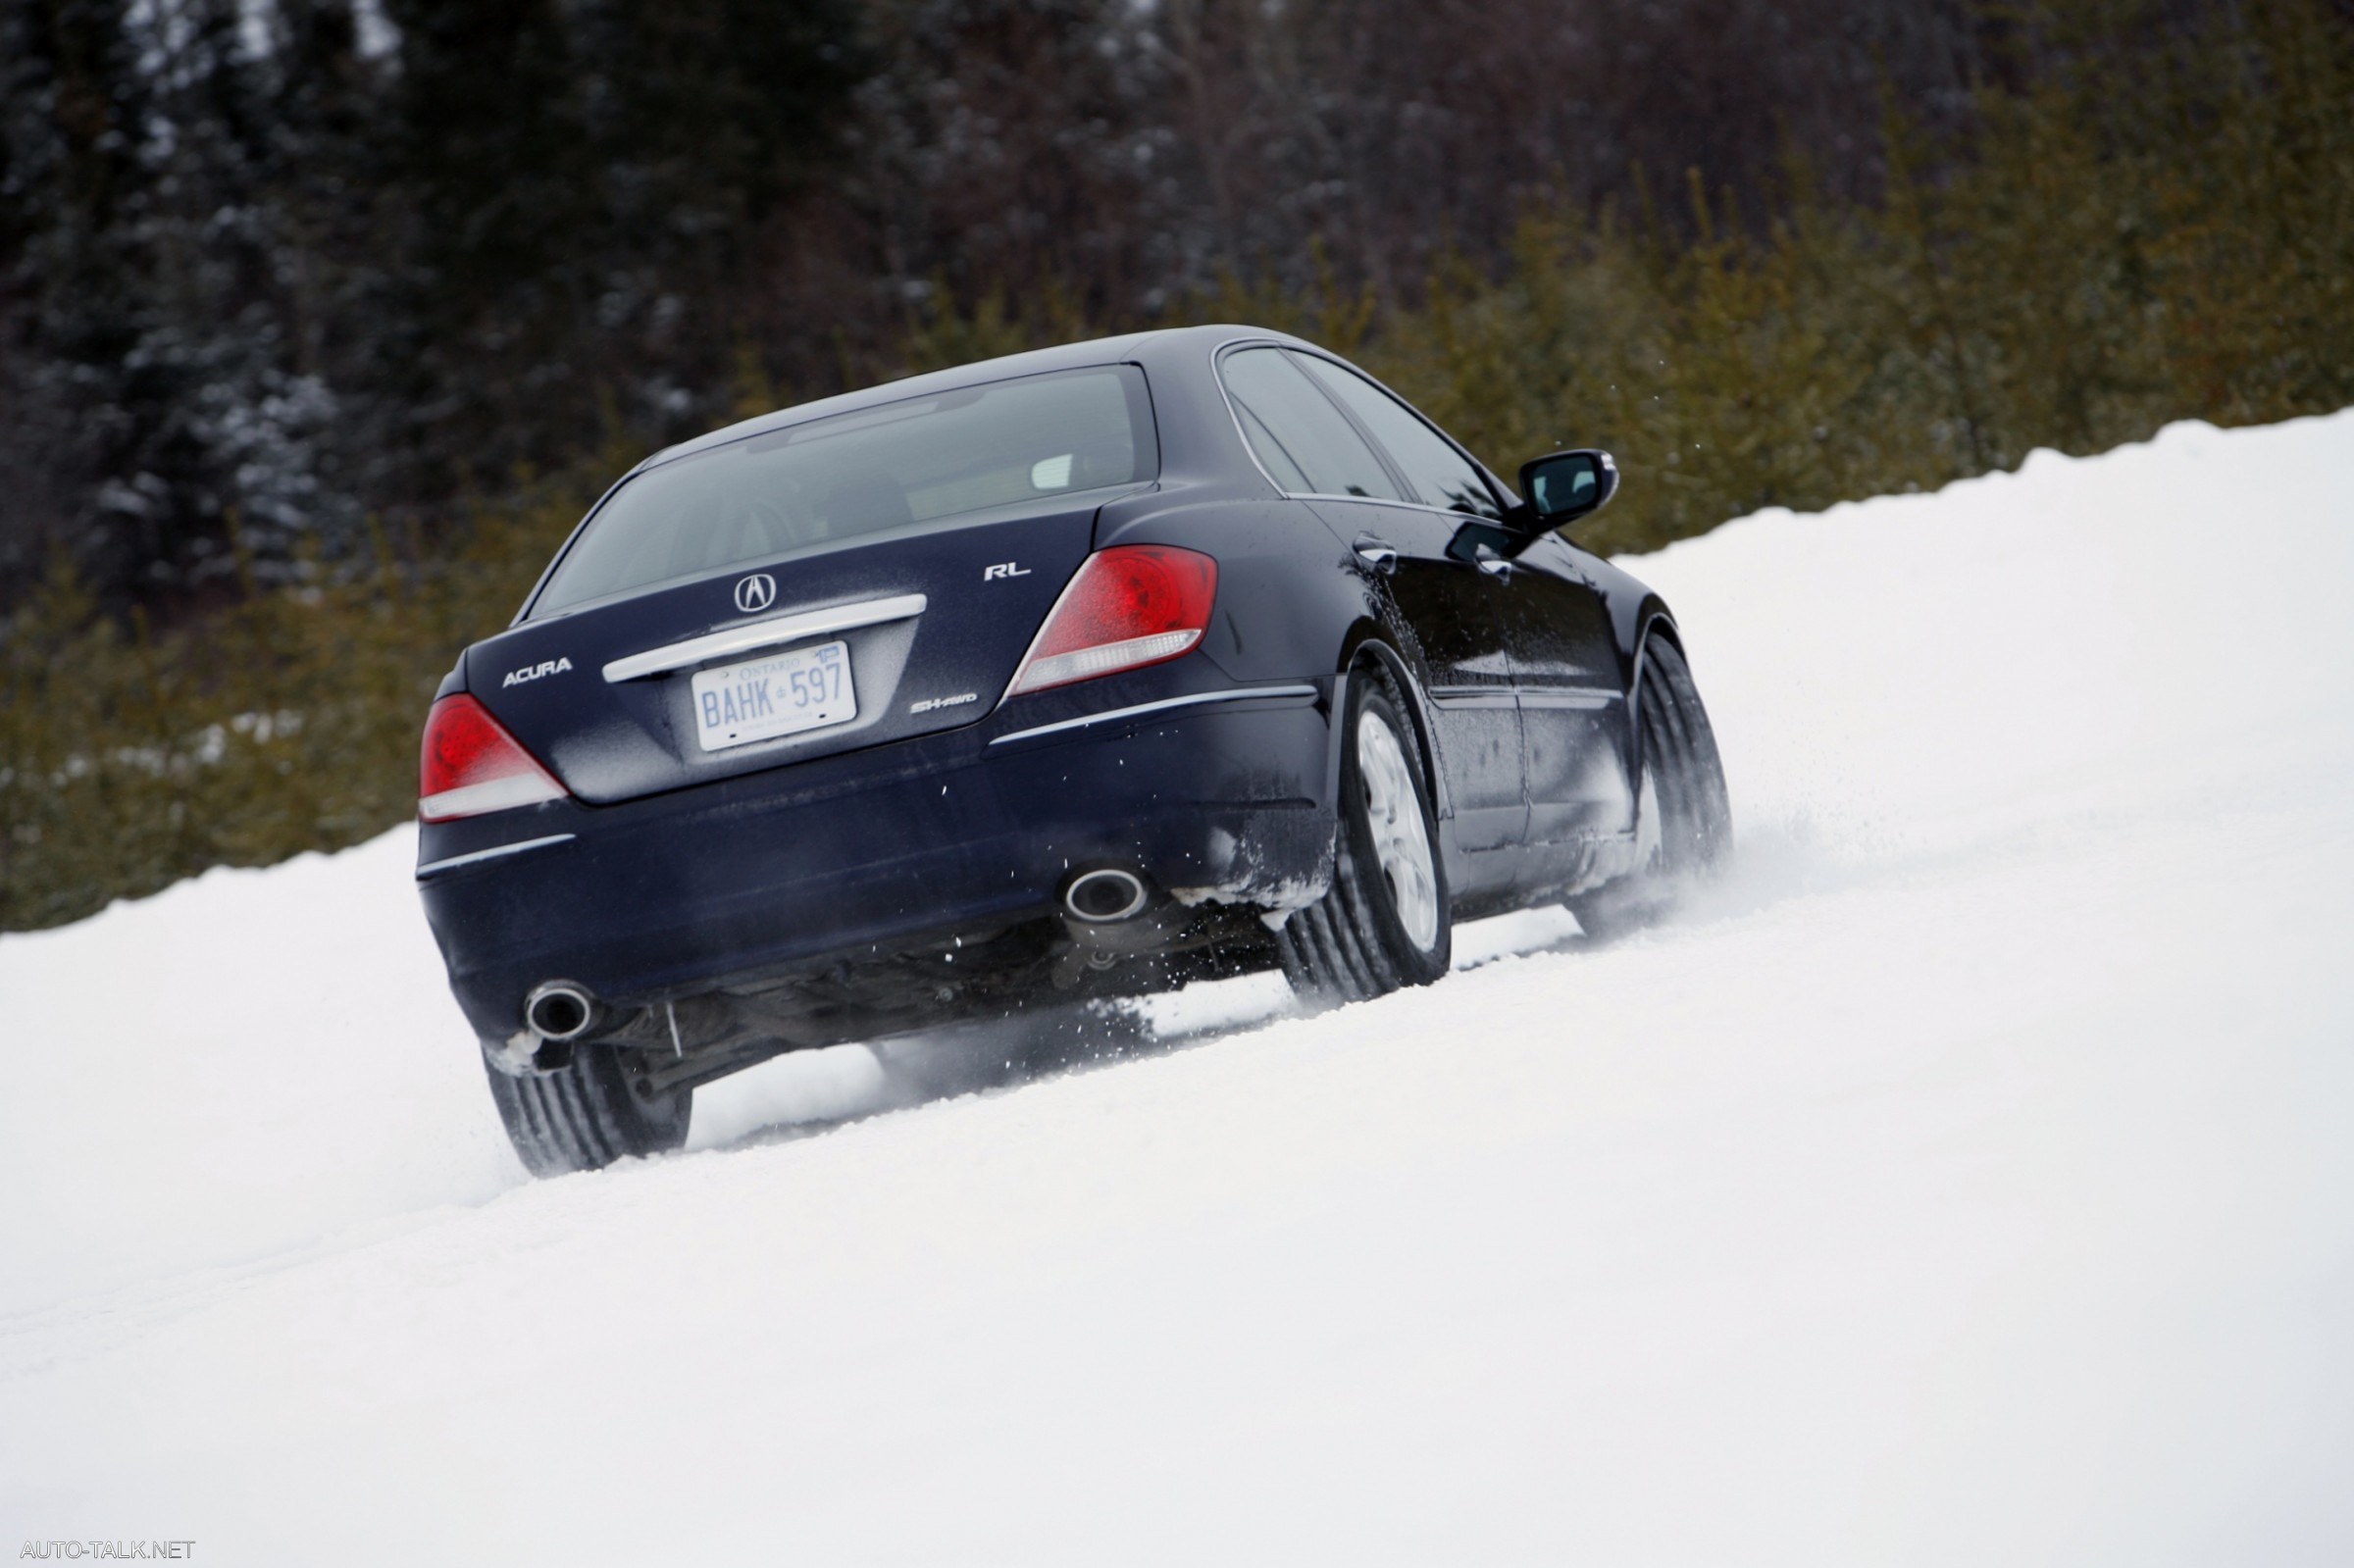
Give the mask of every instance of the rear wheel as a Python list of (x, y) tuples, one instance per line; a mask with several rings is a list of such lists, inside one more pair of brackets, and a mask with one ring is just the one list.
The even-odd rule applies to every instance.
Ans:
[(1567, 902), (1589, 937), (1607, 939), (1658, 916), (1678, 885), (1708, 877), (1719, 868), (1731, 845), (1731, 815), (1719, 753), (1700, 695), (1680, 649), (1657, 637), (1647, 644), (1637, 704), (1642, 755), (1636, 825), (1638, 865), (1632, 876)]
[(1283, 970), (1296, 991), (1334, 1003), (1370, 998), (1408, 985), (1426, 985), (1448, 972), (1451, 950), (1451, 921), (1429, 787), (1400, 689), (1385, 669), (1367, 665), (1350, 683), (1345, 713), (1339, 830), (1332, 885), (1318, 902), (1291, 913), (1277, 936)]
[(623, 1158), (673, 1151), (684, 1145), (691, 1121), (692, 1089), (688, 1087), (665, 1094), (642, 1094), (620, 1047), (584, 1045), (575, 1047), (567, 1064), (551, 1071), (516, 1076), (486, 1059), (491, 1093), (516, 1153), (534, 1176), (551, 1176), (600, 1168)]

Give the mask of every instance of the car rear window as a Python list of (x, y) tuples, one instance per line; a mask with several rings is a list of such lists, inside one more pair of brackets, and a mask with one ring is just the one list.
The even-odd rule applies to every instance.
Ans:
[(912, 531), (1148, 481), (1157, 475), (1158, 455), (1143, 374), (1135, 366), (1109, 366), (1005, 379), (810, 421), (655, 466), (629, 481), (607, 499), (571, 545), (532, 608), (534, 618), (612, 595), (782, 556), (807, 547)]

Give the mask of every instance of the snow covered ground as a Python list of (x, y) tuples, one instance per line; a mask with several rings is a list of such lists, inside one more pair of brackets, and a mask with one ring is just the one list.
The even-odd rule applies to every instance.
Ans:
[(814, 1563), (2343, 1564), (2354, 1557), (2354, 413), (2260, 430), (2174, 427), (2149, 445), (1812, 516), (1761, 515), (1634, 564), (1676, 604), (1727, 755), (1743, 848), (1731, 882), (1666, 929), (1592, 950), (1561, 917), (1488, 923), (1458, 942), (1473, 966), (1433, 989), (1302, 1020), (1264, 984), (1203, 988), (1161, 1010), (1174, 1043), (1111, 1066), (979, 1091), (988, 1063), (849, 1049), (776, 1063), (706, 1093), (687, 1155), (532, 1186), (508, 1156), (409, 887), (410, 835), (259, 873), (217, 873), (64, 931), (0, 939), (8, 1075), (0, 1120), (0, 1540), (183, 1538), (216, 1563), (701, 1562), (727, 1550)]

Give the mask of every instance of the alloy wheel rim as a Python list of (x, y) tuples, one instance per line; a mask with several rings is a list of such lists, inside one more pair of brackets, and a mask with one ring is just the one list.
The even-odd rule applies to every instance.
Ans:
[(1407, 936), (1419, 951), (1431, 951), (1437, 939), (1439, 915), (1437, 883), (1423, 808), (1404, 749), (1394, 730), (1375, 712), (1360, 714), (1357, 734), (1357, 764), (1377, 864), (1389, 888), (1393, 908)]

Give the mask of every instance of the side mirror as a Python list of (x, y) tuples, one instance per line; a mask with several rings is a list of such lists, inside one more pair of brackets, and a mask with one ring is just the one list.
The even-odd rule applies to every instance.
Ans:
[(1600, 510), (1613, 497), (1618, 486), (1618, 470), (1610, 453), (1597, 449), (1576, 449), (1547, 455), (1524, 464), (1520, 471), (1520, 486), (1531, 522), (1537, 531), (1559, 529)]

